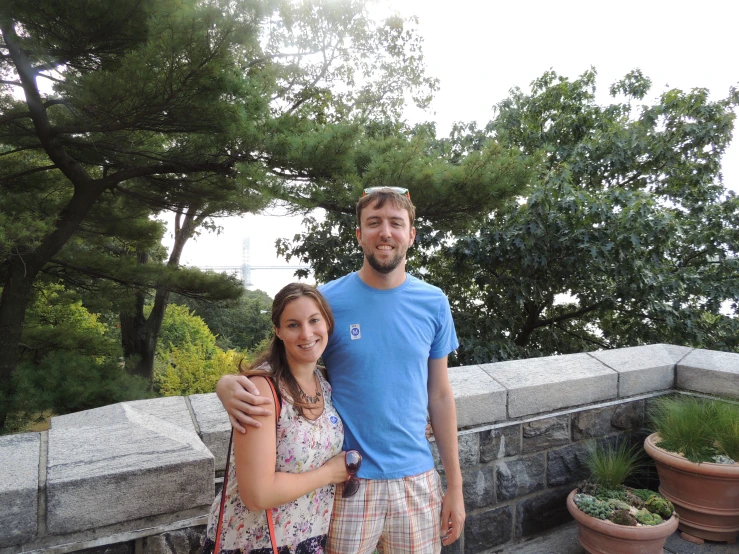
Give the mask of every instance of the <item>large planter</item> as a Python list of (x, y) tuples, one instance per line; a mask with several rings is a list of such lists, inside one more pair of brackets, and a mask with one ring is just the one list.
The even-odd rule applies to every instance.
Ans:
[(668, 520), (658, 525), (652, 526), (640, 526), (636, 527), (620, 525), (592, 517), (580, 510), (574, 502), (576, 490), (572, 490), (567, 499), (567, 508), (578, 524), (578, 533), (579, 541), (586, 551), (592, 554), (663, 554), (663, 549), (666, 539), (676, 531), (678, 524), (677, 519), (674, 515)]
[(679, 528), (688, 540), (695, 538), (713, 541), (735, 543), (739, 532), (739, 464), (694, 463), (676, 454), (663, 450), (654, 444), (659, 441), (658, 434), (655, 433), (646, 438), (644, 446), (647, 454), (655, 460), (660, 482), (659, 493), (672, 502), (679, 517)]

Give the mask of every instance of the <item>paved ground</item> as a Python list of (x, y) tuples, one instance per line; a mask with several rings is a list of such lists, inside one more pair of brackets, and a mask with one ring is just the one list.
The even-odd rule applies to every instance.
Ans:
[[(493, 551), (497, 554), (587, 554), (580, 544), (577, 538), (577, 527), (574, 522), (560, 527), (544, 536), (536, 538), (524, 543), (509, 547), (503, 550)], [(727, 545), (723, 543), (706, 543), (702, 545), (698, 545), (679, 539), (679, 531), (668, 538), (665, 547), (664, 554), (739, 554), (739, 544)]]

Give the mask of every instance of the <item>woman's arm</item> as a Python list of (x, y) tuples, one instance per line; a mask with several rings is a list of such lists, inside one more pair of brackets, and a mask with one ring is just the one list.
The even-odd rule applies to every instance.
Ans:
[[(238, 488), (242, 502), (250, 511), (259, 511), (278, 506), (294, 500), (320, 487), (345, 481), (349, 476), (346, 470), (343, 452), (335, 456), (319, 468), (301, 473), (276, 472), (276, 422), (274, 414), (263, 416), (257, 416), (262, 424), (259, 428), (249, 428), (246, 434), (234, 434), (234, 450)], [(272, 398), (272, 393), (265, 377), (257, 376), (250, 378), (262, 397)]]

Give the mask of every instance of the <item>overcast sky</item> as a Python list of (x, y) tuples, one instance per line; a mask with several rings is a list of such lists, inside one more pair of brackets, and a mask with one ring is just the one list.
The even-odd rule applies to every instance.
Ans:
[[(490, 0), (397, 0), (380, 2), (377, 14), (396, 10), (402, 15), (417, 15), (429, 74), (441, 79), (440, 88), (429, 112), (408, 111), (408, 122), (436, 121), (439, 136), (446, 135), (455, 121), (475, 121), (484, 126), (492, 117), (492, 107), (508, 96), (508, 90), (516, 86), (528, 91), (529, 83), (549, 69), (573, 79), (593, 65), (598, 73), (598, 102), (609, 102), (607, 87), (632, 69), (639, 68), (653, 81), (652, 100), (669, 87), (687, 90), (697, 87), (708, 88), (714, 98), (726, 97), (730, 87), (739, 85), (739, 68), (736, 39), (739, 2), (710, 0), (700, 2), (643, 0), (597, 1), (540, 1), (498, 2)], [(300, 221), (276, 215), (221, 219), (224, 232), (218, 237), (206, 234), (188, 243), (183, 254), (183, 263), (195, 265), (241, 265), (243, 238), (250, 237), (250, 261), (253, 266), (284, 265), (284, 261), (276, 257), (274, 243), (278, 237), (291, 237), (300, 230)], [(254, 269), (251, 282), (272, 296), (293, 278), (291, 270), (269, 271)], [(727, 187), (739, 192), (739, 141), (735, 139), (724, 158), (723, 171)]]

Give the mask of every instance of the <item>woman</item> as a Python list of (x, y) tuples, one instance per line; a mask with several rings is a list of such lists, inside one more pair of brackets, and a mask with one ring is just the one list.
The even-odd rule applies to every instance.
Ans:
[[(222, 528), (220, 549), (225, 553), (272, 553), (265, 510), (271, 510), (274, 523), (276, 544), (280, 552), (320, 553), (324, 551), (334, 497), (334, 485), (345, 481), (349, 476), (342, 451), (343, 425), (331, 402), (331, 388), (316, 365), (333, 329), (333, 317), (329, 306), (315, 287), (294, 282), (278, 292), (272, 305), (273, 338), (268, 348), (246, 371), (262, 396), (273, 397), (267, 375), (281, 396), (281, 414), (277, 422), (274, 414), (260, 417), (261, 427), (234, 434)], [(220, 505), (220, 493), (214, 501), (210, 514), (204, 551), (213, 552)]]

